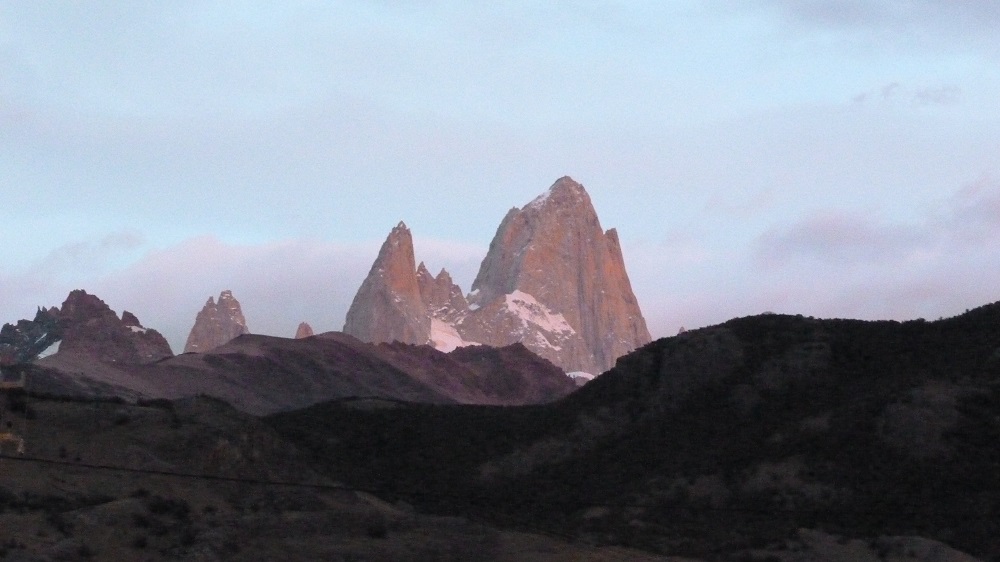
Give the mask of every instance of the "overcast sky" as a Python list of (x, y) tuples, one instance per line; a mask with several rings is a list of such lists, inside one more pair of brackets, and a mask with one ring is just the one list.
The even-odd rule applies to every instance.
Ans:
[(632, 283), (654, 337), (764, 311), (872, 319), (951, 316), (1000, 298), (1000, 2), (981, 0), (565, 1), (131, 2), (7, 0), (0, 7), (0, 322), (33, 316), (36, 305), (59, 305), (71, 289), (83, 288), (164, 333), (179, 352), (196, 314), (209, 296), (233, 289), (253, 332), (290, 337), (303, 319), (318, 331), (341, 330), (348, 306), (389, 230), (403, 219), (414, 233), (417, 257), (435, 271), (446, 266), (466, 292), (501, 218), (567, 174), (586, 186), (605, 228), (617, 227)]

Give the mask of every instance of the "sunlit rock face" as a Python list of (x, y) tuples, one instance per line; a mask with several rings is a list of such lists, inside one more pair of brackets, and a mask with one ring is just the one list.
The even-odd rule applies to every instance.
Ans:
[(343, 331), (364, 341), (375, 343), (399, 341), (405, 343), (424, 344), (429, 342), (431, 327), (431, 321), (422, 298), (417, 279), (411, 232), (401, 221), (391, 232), (381, 247), (379, 254), (366, 278), (363, 282), (348, 311)]
[(184, 352), (205, 352), (225, 344), (240, 335), (249, 333), (247, 325), (239, 303), (230, 290), (223, 290), (216, 303), (211, 296), (196, 317), (195, 322), (187, 339)]
[(499, 227), (472, 287), (469, 300), (474, 309), (461, 323), (459, 331), (473, 339), (494, 345), (518, 341), (567, 370), (600, 373), (610, 368), (617, 358), (650, 341), (650, 336), (626, 272), (616, 230), (603, 230), (584, 187), (567, 176), (555, 182), (547, 191), (523, 207), (509, 211)]
[(650, 341), (649, 333), (628, 279), (616, 231), (603, 230), (584, 186), (565, 176), (524, 207), (511, 209), (501, 222), (469, 294), (465, 296), (444, 269), (435, 278), (423, 264), (415, 268), (411, 235), (402, 223), (390, 235), (352, 305), (344, 331), (368, 342), (395, 341), (417, 344), (429, 343), (446, 351), (474, 343), (500, 347), (519, 343), (567, 371), (598, 374), (610, 368), (617, 358)]
[(449, 273), (443, 267), (436, 277), (432, 276), (422, 261), (417, 269), (417, 279), (422, 299), (430, 315), (434, 318), (449, 323), (453, 323), (463, 315), (468, 307), (468, 303), (459, 286), (454, 283)]
[(301, 339), (313, 336), (314, 332), (310, 324), (302, 322), (298, 325), (294, 339)]

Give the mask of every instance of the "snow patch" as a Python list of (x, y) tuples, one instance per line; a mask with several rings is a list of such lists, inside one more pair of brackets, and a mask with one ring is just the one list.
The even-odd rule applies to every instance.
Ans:
[(534, 199), (527, 204), (525, 208), (530, 208), (535, 209), (543, 206), (545, 202), (549, 199), (552, 194), (552, 188), (549, 188), (548, 190)]
[(146, 333), (148, 329), (138, 326), (129, 326), (130, 330), (135, 333)]
[(519, 290), (505, 296), (505, 305), (508, 310), (521, 320), (525, 326), (533, 325), (549, 333), (570, 335), (576, 333), (561, 313), (556, 313), (537, 301), (532, 295)]
[(38, 356), (39, 359), (47, 357), (53, 355), (59, 351), (61, 340), (59, 340), (42, 351)]
[(566, 375), (575, 380), (579, 380), (588, 381), (592, 380), (596, 377), (593, 374), (581, 371), (576, 371), (572, 372), (568, 372)]
[(432, 318), (430, 339), (433, 346), (438, 350), (447, 353), (461, 347), (472, 345), (479, 345), (478, 342), (470, 342), (463, 340), (456, 330), (454, 326), (436, 318)]

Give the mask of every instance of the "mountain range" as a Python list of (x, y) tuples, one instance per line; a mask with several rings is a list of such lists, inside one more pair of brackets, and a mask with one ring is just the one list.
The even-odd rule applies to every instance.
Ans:
[(402, 344), (370, 344), (336, 331), (297, 339), (245, 334), (204, 352), (173, 356), (166, 347), (153, 354), (144, 350), (151, 338), (165, 346), (162, 336), (129, 322), (130, 314), (124, 312), (122, 321), (97, 297), (75, 290), (59, 312), (63, 336), (58, 352), (19, 368), (30, 375), (32, 388), (47, 394), (97, 398), (150, 399), (173, 399), (202, 395), (218, 397), (249, 413), (260, 414), (298, 408), (325, 400), (345, 398), (372, 398), (437, 403), (469, 403), (506, 405), (548, 402), (569, 394), (578, 386), (559, 369), (518, 343), (498, 349), (480, 345), (446, 354), (431, 347)]
[[(768, 314), (737, 319), (650, 342), (625, 274), (615, 232), (601, 230), (583, 186), (563, 177), (549, 191), (504, 218), (470, 292), (465, 295), (449, 277), (415, 262), (410, 232), (402, 222), (393, 229), (356, 297), (344, 331), (315, 334), (303, 323), (294, 339), (249, 334), (238, 303), (229, 290), (208, 301), (191, 330), (197, 351), (174, 356), (163, 337), (126, 310), (119, 315), (95, 295), (75, 289), (62, 304), (0, 329), (0, 458), (5, 474), (0, 486), (0, 558), (23, 560), (147, 559), (254, 560), (274, 559), (531, 560), (971, 561), (1000, 559), (1000, 301), (939, 321), (865, 321)], [(592, 372), (613, 365), (581, 388), (564, 371)]]
[(365, 341), (430, 344), (444, 351), (467, 345), (503, 346), (518, 342), (569, 372), (599, 374), (612, 367), (617, 358), (650, 341), (650, 335), (630, 284), (616, 230), (603, 230), (586, 189), (570, 177), (562, 177), (539, 197), (520, 208), (512, 208), (501, 221), (470, 292), (465, 296), (444, 268), (434, 277), (424, 263), (416, 264), (412, 236), (403, 221), (392, 229), (348, 311), (343, 331)]
[[(498, 539), (471, 543), (469, 534), (541, 533), (560, 540), (523, 559), (584, 559), (612, 546), (627, 548), (601, 559), (636, 560), (879, 561), (975, 561), (1000, 557), (1000, 462), (995, 447), (1000, 434), (1000, 302), (935, 322), (831, 320), (771, 314), (742, 318), (655, 341), (623, 357), (613, 369), (558, 401), (517, 407), (460, 404), (372, 364), (372, 385), (406, 386), (406, 400), (376, 396), (334, 400), (295, 410), (257, 403), (257, 411), (283, 411), (263, 418), (248, 417), (219, 400), (93, 401), (52, 400), (34, 381), (46, 381), (46, 358), (29, 367), (30, 396), (6, 402), (15, 428), (26, 436), (27, 450), (47, 463), (32, 471), (13, 464), (0, 488), (0, 525), (25, 531), (0, 548), (66, 559), (65, 551), (132, 552), (152, 548), (151, 558), (200, 556), (210, 560), (260, 560), (281, 549), (290, 557), (315, 557), (318, 545), (334, 545), (321, 556), (335, 557), (347, 552), (358, 558), (516, 560), (512, 544)], [(419, 354), (496, 367), (505, 361), (492, 356), (475, 359), (402, 343), (373, 345), (336, 333), (297, 340), (244, 335), (212, 352), (162, 359), (159, 380), (194, 380), (220, 368), (233, 385), (277, 387), (289, 366), (328, 361), (349, 346), (379, 350), (382, 360), (399, 368)], [(315, 491), (258, 483), (262, 480), (332, 486)], [(419, 526), (449, 520), (444, 536)], [(308, 389), (309, 378), (297, 374), (284, 381)], [(414, 535), (415, 531), (435, 543), (432, 556)], [(103, 472), (114, 466), (129, 467), (124, 479)], [(169, 475), (174, 472), (204, 474), (219, 481)], [(249, 553), (230, 544), (236, 536), (254, 548)], [(312, 345), (300, 355), (288, 343)], [(425, 382), (437, 376), (427, 362)], [(552, 365), (555, 381), (567, 378)], [(371, 518), (373, 504), (383, 516)]]

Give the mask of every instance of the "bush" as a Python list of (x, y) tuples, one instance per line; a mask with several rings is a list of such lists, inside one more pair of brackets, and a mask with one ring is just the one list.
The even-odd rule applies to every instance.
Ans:
[(378, 539), (383, 539), (387, 537), (388, 531), (388, 526), (384, 517), (380, 515), (374, 515), (366, 519), (365, 526), (365, 533), (369, 538)]
[(167, 498), (156, 495), (148, 499), (147, 507), (151, 513), (159, 515), (169, 515), (180, 520), (187, 519), (190, 512), (190, 507), (187, 501)]

